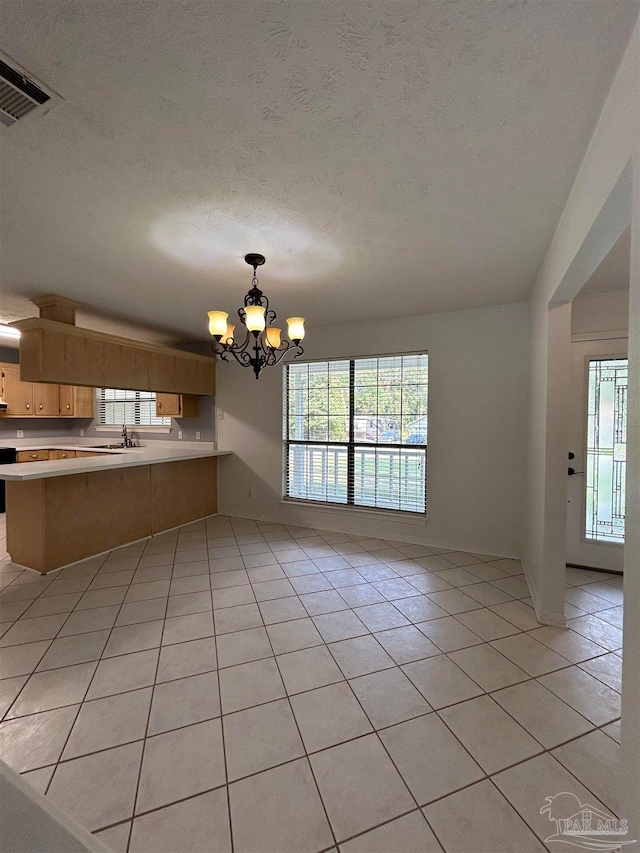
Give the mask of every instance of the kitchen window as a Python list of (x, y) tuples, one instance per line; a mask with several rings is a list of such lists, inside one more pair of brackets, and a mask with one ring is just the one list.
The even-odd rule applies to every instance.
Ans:
[(289, 499), (426, 514), (426, 481), (428, 389), (428, 355), (421, 353), (293, 364), (286, 365), (284, 397), (285, 497)]
[(125, 425), (135, 427), (143, 426), (152, 427), (171, 427), (171, 417), (157, 417), (156, 412), (156, 392), (102, 388), (97, 390), (97, 402), (98, 424), (102, 426), (120, 426)]

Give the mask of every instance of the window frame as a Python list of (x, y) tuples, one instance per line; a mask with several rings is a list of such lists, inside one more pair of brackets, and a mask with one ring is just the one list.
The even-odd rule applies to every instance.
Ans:
[[(309, 359), (302, 362), (284, 364), (283, 389), (284, 398), (283, 415), (283, 501), (298, 503), (307, 506), (326, 509), (346, 509), (350, 511), (394, 514), (410, 519), (426, 520), (428, 508), (427, 501), (428, 462), (428, 430), (425, 444), (383, 443), (355, 440), (355, 418), (368, 416), (355, 414), (356, 362), (389, 358), (400, 358), (414, 356), (427, 356), (427, 389), (428, 387), (428, 360), (429, 354), (426, 349), (412, 352), (376, 354), (325, 359)], [(290, 398), (289, 391), (289, 368), (302, 364), (329, 364), (348, 361), (349, 365), (349, 425), (347, 441), (293, 439), (289, 437)], [(355, 502), (355, 456), (357, 448), (364, 448), (373, 450), (384, 449), (422, 449), (424, 453), (423, 465), (424, 469), (424, 510), (416, 511), (404, 509), (400, 507), (388, 507)], [(347, 449), (347, 502), (315, 499), (289, 495), (289, 450), (291, 445), (300, 446), (312, 446)], [(429, 412), (427, 403), (427, 429)], [(378, 412), (373, 417), (381, 417)]]

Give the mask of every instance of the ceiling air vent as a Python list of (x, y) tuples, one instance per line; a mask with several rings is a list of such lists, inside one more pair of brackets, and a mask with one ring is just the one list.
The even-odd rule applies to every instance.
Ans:
[(33, 112), (47, 104), (47, 109), (61, 98), (51, 91), (45, 91), (40, 84), (36, 82), (6, 56), (0, 53), (0, 125), (11, 126)]

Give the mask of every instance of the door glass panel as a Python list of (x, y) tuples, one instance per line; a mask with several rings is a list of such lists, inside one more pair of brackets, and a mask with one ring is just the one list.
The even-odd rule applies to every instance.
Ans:
[(625, 525), (625, 489), (628, 362), (626, 358), (590, 360), (589, 368), (586, 476), (586, 498), (585, 535), (587, 539), (605, 542), (624, 543)]

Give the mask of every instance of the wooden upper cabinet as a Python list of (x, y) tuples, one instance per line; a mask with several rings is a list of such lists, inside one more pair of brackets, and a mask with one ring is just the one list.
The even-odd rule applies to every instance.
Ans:
[(156, 415), (160, 417), (179, 417), (181, 414), (180, 399), (180, 395), (158, 392), (156, 395)]
[(89, 419), (94, 417), (95, 411), (95, 389), (88, 387), (74, 387), (74, 417)]
[(56, 384), (38, 383), (34, 383), (34, 412), (35, 416), (46, 417), (56, 417), (60, 416), (59, 386)]
[(1, 390), (8, 407), (0, 415), (0, 419), (15, 417), (82, 418), (89, 419), (94, 417), (95, 405), (95, 389), (50, 383), (36, 383), (21, 381), (19, 364), (0, 364)]
[(64, 385), (59, 385), (59, 412), (61, 417), (75, 417), (75, 401), (74, 386)]
[(197, 396), (160, 393), (156, 393), (156, 415), (160, 417), (192, 418), (198, 416), (199, 410), (199, 401)]
[(65, 342), (65, 362), (64, 375), (61, 381), (76, 385), (89, 385), (95, 387), (103, 387), (105, 377), (104, 350), (104, 341), (92, 339), (86, 339), (80, 336), (67, 335)]
[(176, 359), (173, 355), (169, 355), (159, 352), (151, 352), (149, 362), (149, 380), (150, 390), (154, 390), (162, 392), (174, 392), (178, 390), (176, 386)]
[(186, 358), (176, 357), (175, 362), (175, 381), (176, 389), (182, 394), (198, 394), (198, 381), (197, 370), (198, 362)]
[(34, 393), (33, 383), (27, 382), (23, 382), (20, 377), (20, 369), (18, 365), (10, 367), (6, 366), (2, 368), (2, 395), (7, 405), (6, 415), (12, 416), (29, 416), (33, 415)]
[(25, 381), (66, 385), (144, 390), (185, 395), (213, 395), (215, 391), (215, 359), (209, 357), (93, 331), (44, 318), (32, 318), (15, 322), (21, 333), (20, 348), (21, 376)]
[(27, 347), (25, 354), (21, 345), (20, 356), (21, 369), (25, 376), (32, 373), (31, 359), (39, 356), (39, 374), (38, 379), (45, 381), (57, 381), (65, 375), (67, 361), (66, 350), (66, 336), (62, 333), (52, 330), (45, 329), (40, 331), (40, 353), (32, 351), (33, 347)]
[(104, 375), (107, 385), (102, 387), (110, 387), (118, 389), (139, 389), (139, 384), (133, 384), (136, 380), (136, 352), (134, 347), (109, 342), (105, 342), (103, 351), (104, 361)]
[(149, 383), (150, 365), (150, 352), (136, 348), (132, 348), (134, 351), (134, 373), (132, 377), (132, 384), (127, 387), (137, 390), (152, 390)]
[(207, 359), (197, 362), (197, 385), (198, 389), (196, 393), (202, 395), (214, 396), (216, 389), (216, 361), (213, 359)]

